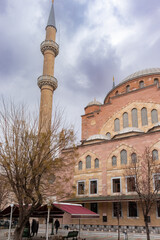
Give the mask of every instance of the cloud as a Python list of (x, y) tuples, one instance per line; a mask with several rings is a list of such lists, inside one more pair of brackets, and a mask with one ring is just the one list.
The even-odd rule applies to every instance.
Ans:
[[(149, 0), (133, 1), (123, 0), (119, 1), (115, 0), (63, 0), (59, 1), (55, 1), (55, 8), (57, 28), (57, 41), (60, 46), (60, 53), (55, 62), (55, 76), (60, 84), (54, 94), (54, 105), (58, 104), (63, 108), (67, 109), (67, 118), (70, 122), (74, 122), (80, 130), (80, 116), (84, 113), (83, 108), (95, 97), (102, 102), (108, 92), (112, 87), (113, 74), (117, 84), (128, 75), (136, 71), (149, 67), (157, 67), (159, 64), (159, 57), (160, 35), (159, 31), (160, 9), (160, 4), (159, 0), (154, 0), (154, 3)], [(31, 108), (39, 102), (40, 96), (40, 91), (37, 86), (36, 82), (38, 76), (42, 75), (43, 63), (43, 55), (41, 54), (39, 45), (45, 38), (45, 28), (49, 15), (51, 4), (48, 0), (25, 1), (17, 0), (12, 1), (2, 0), (0, 4), (0, 85), (1, 83), (0, 93), (14, 98), (18, 101), (25, 101)]]

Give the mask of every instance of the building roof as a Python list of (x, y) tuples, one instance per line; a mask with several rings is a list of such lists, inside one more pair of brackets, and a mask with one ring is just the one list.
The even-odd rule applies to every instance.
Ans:
[(124, 82), (140, 77), (142, 77), (148, 75), (156, 74), (160, 74), (160, 68), (148, 68), (150, 69), (146, 69), (138, 71), (130, 75), (121, 81)]
[(54, 27), (56, 30), (55, 18), (54, 7), (53, 2), (52, 4), (49, 17), (47, 25), (47, 27), (50, 26)]

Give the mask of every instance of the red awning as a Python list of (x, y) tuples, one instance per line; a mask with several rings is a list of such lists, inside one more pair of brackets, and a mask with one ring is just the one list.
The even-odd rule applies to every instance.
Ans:
[(53, 203), (53, 205), (59, 209), (60, 209), (65, 212), (70, 214), (71, 216), (71, 218), (99, 218), (99, 214), (97, 214), (93, 212), (86, 208), (82, 207), (82, 205), (78, 204), (62, 203)]
[[(11, 206), (6, 207), (3, 211), (0, 212), (0, 218), (5, 218), (5, 217), (9, 218), (10, 216), (11, 210)], [(18, 216), (19, 218), (19, 209), (18, 205), (14, 205), (13, 208), (13, 217), (17, 218)]]
[[(50, 217), (57, 218), (62, 218), (64, 213), (65, 212), (71, 215), (71, 218), (99, 218), (99, 214), (97, 214), (93, 212), (86, 208), (82, 207), (83, 206), (79, 204), (63, 203), (52, 203), (50, 207)], [(38, 218), (43, 217), (47, 217), (48, 213), (48, 205), (43, 205), (37, 209), (32, 213), (31, 217), (36, 217)], [(9, 206), (6, 208), (1, 212), (0, 213), (0, 218), (9, 217), (11, 212), (11, 207)], [(18, 216), (19, 218), (19, 207), (18, 205), (14, 205), (13, 208), (13, 217), (17, 218)]]

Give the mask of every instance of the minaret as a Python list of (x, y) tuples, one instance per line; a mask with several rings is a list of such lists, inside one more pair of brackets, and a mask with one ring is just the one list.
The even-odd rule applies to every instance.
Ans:
[(43, 71), (43, 75), (38, 78), (38, 85), (41, 90), (40, 112), (39, 117), (39, 131), (44, 132), (48, 131), (49, 130), (51, 126), (52, 110), (53, 93), (56, 88), (57, 88), (58, 84), (57, 80), (54, 76), (54, 67), (55, 57), (58, 55), (59, 51), (59, 47), (57, 43), (55, 42), (56, 36), (56, 32), (57, 30), (55, 25), (54, 4), (54, 0), (52, 0), (52, 4), (48, 21), (46, 28), (46, 37), (45, 41), (42, 42), (40, 47), (41, 51), (44, 56)]

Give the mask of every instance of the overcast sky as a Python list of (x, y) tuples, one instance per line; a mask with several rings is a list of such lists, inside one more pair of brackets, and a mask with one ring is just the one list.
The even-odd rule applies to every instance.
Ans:
[[(57, 30), (57, 42), (60, 46), (60, 53), (56, 59), (55, 68), (55, 75), (59, 85), (54, 94), (54, 105), (64, 109), (67, 121), (74, 124), (80, 135), (81, 127), (81, 117), (84, 113), (84, 107), (95, 98), (102, 103), (107, 93), (112, 87), (112, 79), (114, 75), (116, 85), (130, 74), (143, 69), (155, 67), (160, 67), (160, 0), (55, 0), (54, 6), (55, 10)], [(30, 109), (38, 109), (40, 98), (40, 91), (37, 85), (37, 78), (42, 75), (43, 61), (43, 56), (40, 51), (40, 44), (45, 38), (45, 29), (48, 19), (51, 6), (51, 0), (0, 0), (0, 95), (13, 99), (18, 103), (22, 102), (27, 104)]]

